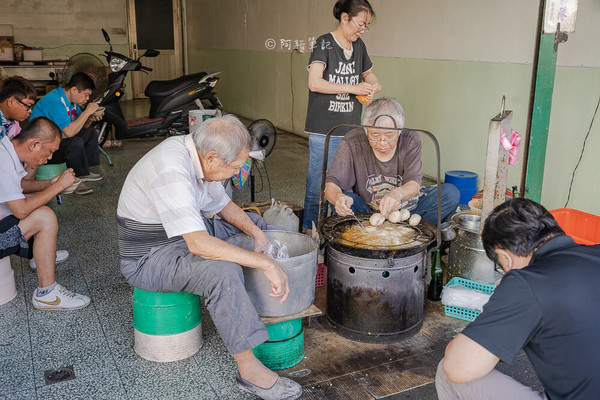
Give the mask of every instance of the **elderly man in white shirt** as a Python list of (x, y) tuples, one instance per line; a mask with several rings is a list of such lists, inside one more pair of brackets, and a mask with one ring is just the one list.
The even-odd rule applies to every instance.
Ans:
[[(237, 173), (248, 156), (251, 138), (243, 124), (232, 115), (209, 119), (204, 122), (198, 131), (189, 135), (168, 138), (145, 155), (132, 169), (126, 179), (118, 202), (117, 217), (121, 270), (127, 281), (135, 287), (154, 292), (184, 291), (206, 296), (206, 305), (221, 336), (238, 365), (238, 386), (264, 399), (295, 399), (303, 393), (300, 385), (269, 370), (253, 354), (251, 349), (268, 339), (268, 334), (245, 290), (241, 265), (262, 270), (271, 284), (271, 296), (278, 297), (282, 303), (286, 300), (289, 290), (287, 275), (274, 260), (266, 256), (268, 240), (261, 228), (266, 228), (264, 221), (258, 216), (253, 220), (228, 198), (220, 181)], [(242, 231), (254, 238), (254, 251), (249, 251), (228, 243), (221, 239)], [(219, 215), (221, 219), (208, 218), (215, 214)]]

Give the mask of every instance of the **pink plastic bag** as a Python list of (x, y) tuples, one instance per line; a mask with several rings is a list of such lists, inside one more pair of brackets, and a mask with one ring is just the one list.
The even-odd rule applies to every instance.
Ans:
[(517, 164), (519, 150), (520, 146), (521, 136), (518, 132), (511, 128), (511, 138), (509, 142), (508, 138), (503, 128), (502, 133), (500, 141), (502, 146), (509, 152), (509, 165), (513, 166)]

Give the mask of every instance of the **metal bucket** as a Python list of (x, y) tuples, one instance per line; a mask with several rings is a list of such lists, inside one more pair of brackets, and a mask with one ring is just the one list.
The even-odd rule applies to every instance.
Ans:
[(474, 219), (469, 219), (469, 217), (481, 217), (468, 213), (457, 213), (451, 219), (455, 223), (457, 230), (456, 238), (450, 243), (450, 250), (448, 258), (448, 269), (446, 279), (443, 280), (446, 283), (455, 277), (459, 277), (479, 282), (493, 284), (495, 281), (494, 266), (494, 262), (489, 259), (484, 251), (479, 228)]
[(378, 259), (362, 258), (346, 254), (328, 245), (327, 253), (328, 257), (327, 306), (327, 318), (334, 329), (340, 334), (355, 340), (366, 342), (387, 342), (396, 341), (416, 334), (421, 328), (423, 321), (424, 295), (423, 265), (425, 250), (409, 256), (398, 258)]
[[(260, 316), (277, 317), (292, 315), (305, 310), (311, 306), (314, 301), (315, 293), (315, 281), (317, 269), (317, 255), (318, 245), (315, 240), (306, 235), (294, 232), (269, 230), (264, 232), (269, 240), (277, 240), (286, 244), (290, 258), (276, 260), (288, 277), (290, 293), (287, 299), (283, 304), (278, 303), (281, 299), (269, 296), (272, 287), (260, 269), (243, 267), (245, 287), (251, 300)], [(254, 239), (246, 234), (239, 234), (225, 239), (230, 243), (250, 251), (253, 249)]]

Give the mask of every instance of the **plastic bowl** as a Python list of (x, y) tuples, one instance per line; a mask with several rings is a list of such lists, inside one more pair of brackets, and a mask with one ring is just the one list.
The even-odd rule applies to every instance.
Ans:
[(98, 107), (96, 111), (91, 115), (95, 116), (99, 116), (103, 115), (105, 111), (105, 107)]
[(477, 213), (481, 213), (482, 209), (482, 199), (473, 199), (468, 202), (468, 206), (469, 206), (471, 211)]
[(73, 184), (67, 188), (62, 191), (61, 194), (70, 194), (74, 192), (77, 188), (81, 182), (82, 181), (78, 178), (75, 178), (75, 180)]
[(370, 103), (372, 99), (367, 95), (358, 95), (356, 96), (359, 102), (363, 104), (370, 104)]

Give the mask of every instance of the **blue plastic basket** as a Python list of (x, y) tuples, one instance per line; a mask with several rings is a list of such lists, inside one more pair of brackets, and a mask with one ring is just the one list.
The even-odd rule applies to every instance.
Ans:
[[(481, 313), (480, 311), (461, 307), (444, 305), (445, 315), (456, 318), (468, 321), (473, 321)], [(487, 284), (457, 277), (450, 280), (446, 285), (446, 287), (456, 284), (461, 284), (470, 289), (476, 290), (488, 294), (493, 294), (495, 287), (493, 284)]]

